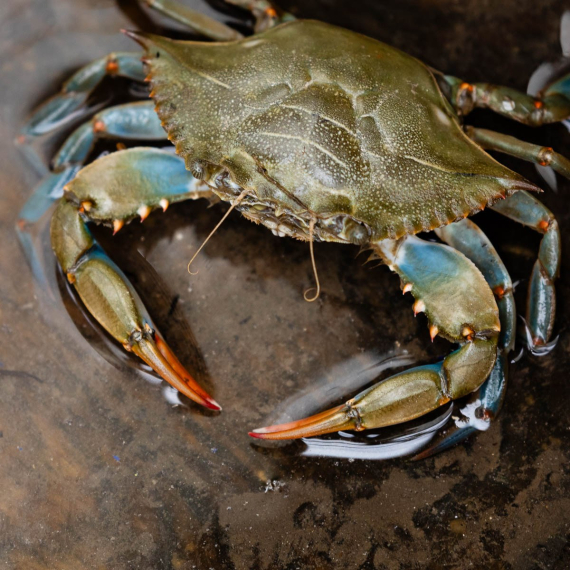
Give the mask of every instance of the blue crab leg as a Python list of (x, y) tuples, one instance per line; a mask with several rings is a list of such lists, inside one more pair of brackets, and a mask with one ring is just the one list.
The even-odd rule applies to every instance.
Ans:
[(414, 236), (408, 236), (398, 240), (385, 240), (372, 244), (373, 252), (401, 277), (404, 292), (410, 292), (415, 296), (414, 313), (424, 312), (429, 319), (431, 337), (439, 334), (453, 342), (459, 343), (461, 347), (437, 364), (417, 367), (388, 378), (372, 386), (344, 404), (306, 419), (280, 425), (257, 429), (249, 434), (260, 439), (289, 439), (312, 436), (347, 429), (359, 430), (396, 424), (421, 416), (452, 400), (466, 396), (479, 388), (487, 378), (495, 365), (500, 324), (497, 306), (492, 292), (480, 271), (463, 254), (445, 245), (424, 241)]
[(254, 33), (262, 32), (284, 22), (291, 21), (295, 19), (293, 15), (282, 10), (273, 2), (269, 0), (224, 0), (228, 3), (242, 8), (251, 12), (255, 19)]
[(63, 194), (63, 187), (77, 174), (90, 152), (97, 137), (111, 137), (135, 140), (156, 140), (165, 139), (166, 135), (155, 112), (152, 101), (120, 105), (106, 109), (78, 128), (69, 136), (54, 158), (52, 165), (55, 172), (48, 173), (36, 188), (20, 212), (16, 228), (17, 234), (36, 278), (42, 283), (45, 279), (29, 233), (30, 225), (36, 223)]
[(98, 113), (89, 121), (78, 127), (66, 140), (52, 161), (52, 167), (56, 171), (70, 164), (83, 163), (89, 154), (97, 138), (108, 138), (138, 140), (166, 140), (167, 136), (154, 109), (155, 105), (152, 101), (142, 101), (110, 107)]
[(466, 115), (476, 107), (489, 109), (497, 113), (530, 126), (539, 126), (550, 123), (562, 121), (570, 117), (570, 73), (557, 81), (547, 86), (535, 96), (528, 95), (512, 88), (485, 83), (478, 83), (470, 84), (451, 76), (443, 76), (444, 88), (447, 87), (449, 100), (460, 115)]
[(199, 386), (174, 355), (153, 323), (140, 298), (126, 277), (97, 243), (86, 225), (88, 221), (111, 224), (117, 232), (125, 222), (137, 217), (146, 218), (152, 209), (160, 207), (164, 209), (172, 202), (208, 196), (212, 193), (186, 171), (183, 160), (169, 152), (147, 148), (134, 148), (105, 156), (86, 167), (65, 187), (65, 194), (52, 217), (51, 232), (52, 245), (61, 268), (75, 288), (89, 312), (126, 350), (134, 352), (175, 388), (196, 402), (210, 409), (219, 410), (220, 406)]
[(570, 179), (570, 160), (555, 151), (549, 147), (543, 147), (520, 140), (514, 137), (489, 130), (467, 126), (465, 130), (469, 137), (485, 149), (501, 152), (541, 166), (550, 166), (554, 170), (566, 178)]
[(242, 34), (220, 22), (173, 0), (139, 0), (143, 3), (160, 13), (184, 25), (199, 34), (216, 41), (231, 41), (244, 38)]
[(144, 72), (140, 53), (117, 52), (92, 62), (83, 67), (74, 74), (63, 84), (60, 93), (49, 99), (39, 106), (22, 129), (17, 142), (22, 144), (33, 138), (47, 134), (67, 124), (83, 114), (84, 106), (89, 96), (106, 75), (114, 76), (118, 75), (139, 81), (144, 81), (146, 75)]
[(556, 301), (554, 281), (559, 275), (561, 256), (561, 238), (558, 224), (552, 212), (538, 200), (524, 190), (514, 194), (505, 200), (492, 206), (492, 209), (511, 219), (529, 227), (543, 234), (539, 249), (538, 257), (532, 271), (528, 294), (526, 320), (529, 332), (528, 337), (529, 348), (533, 353), (540, 354), (550, 351), (549, 341), (552, 333), (555, 316)]
[(475, 264), (482, 273), (495, 295), (499, 311), (501, 330), (499, 337), (497, 360), (489, 377), (478, 390), (471, 394), (460, 410), (461, 418), (454, 418), (454, 424), (442, 431), (430, 442), (430, 446), (412, 458), (416, 461), (441, 452), (461, 442), (475, 432), (487, 430), (501, 408), (507, 388), (508, 354), (514, 347), (516, 324), (516, 311), (511, 280), (507, 270), (491, 242), (478, 226), (468, 218), (458, 222), (441, 227), (435, 231), (439, 238), (465, 255)]

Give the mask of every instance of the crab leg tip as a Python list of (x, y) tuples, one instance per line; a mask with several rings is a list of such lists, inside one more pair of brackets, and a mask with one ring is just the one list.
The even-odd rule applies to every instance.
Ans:
[[(221, 406), (210, 396), (203, 389), (193, 378), (176, 357), (160, 335), (156, 331), (153, 338), (143, 339), (130, 347), (133, 352), (143, 360), (160, 376), (172, 386), (187, 397), (200, 405), (212, 410), (221, 411)], [(124, 345), (127, 351), (129, 347)]]
[(222, 407), (212, 398), (208, 397), (204, 397), (204, 406), (208, 408), (215, 411), (222, 411)]
[(250, 432), (248, 432), (248, 435), (251, 437), (259, 439), (265, 439), (264, 434), (263, 428), (259, 428), (261, 429), (256, 429)]
[(306, 437), (315, 436), (347, 429), (357, 429), (358, 427), (353, 415), (349, 414), (350, 408), (348, 405), (344, 404), (336, 407), (303, 419), (291, 422), (259, 428), (248, 433), (253, 438), (277, 440), (294, 439)]
[(163, 210), (164, 213), (168, 208), (170, 204), (168, 200), (164, 198), (159, 201), (160, 208), (161, 207)]

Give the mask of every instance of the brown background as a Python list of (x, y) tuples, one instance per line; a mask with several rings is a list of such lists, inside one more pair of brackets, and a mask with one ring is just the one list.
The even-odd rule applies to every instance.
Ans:
[[(439, 457), (415, 464), (401, 460), (374, 462), (299, 457), (298, 446), (277, 449), (253, 446), (246, 430), (266, 423), (295, 405), (295, 396), (304, 391), (314, 408), (323, 396), (370, 366), (392, 357), (420, 362), (449, 350), (443, 340), (430, 345), (424, 318), (416, 319), (387, 268), (364, 268), (352, 249), (328, 244), (315, 246), (323, 292), (319, 303), (305, 304), (301, 294), (313, 282), (307, 245), (279, 238), (233, 214), (198, 259), (199, 276), (189, 277), (185, 263), (223, 212), (200, 203), (183, 204), (164, 215), (153, 214), (144, 225), (132, 224), (112, 242), (110, 253), (121, 258), (158, 316), (164, 333), (187, 363), (194, 353), (184, 329), (191, 323), (208, 371), (210, 389), (225, 408), (221, 415), (206, 414), (195, 407), (173, 407), (161, 396), (161, 387), (145, 382), (133, 368), (112, 364), (89, 346), (62, 306), (57, 286), (53, 300), (35, 285), (13, 230), (19, 212), (38, 177), (11, 144), (28, 112), (82, 64), (115, 49), (135, 49), (118, 32), (120, 27), (158, 29), (133, 3), (110, 0), (2, 0), (0, 11), (0, 567), (11, 569), (288, 569), (457, 568), (560, 569), (570, 567), (569, 524), (570, 499), (568, 423), (570, 337), (567, 331), (570, 264), (564, 262), (559, 284), (558, 348), (543, 359), (525, 355), (512, 369), (510, 387), (501, 417), (490, 431)], [(394, 44), (438, 68), (467, 79), (499, 82), (525, 89), (530, 74), (541, 62), (559, 57), (558, 29), (564, 1), (412, 0), (398, 2), (376, 1), (309, 0), (283, 3), (300, 15), (336, 23)], [(486, 212), (477, 218), (493, 239), (524, 291), (539, 240), (531, 232)], [(473, 120), (570, 153), (570, 137), (561, 126), (532, 131), (480, 112)], [(566, 251), (570, 251), (569, 183), (560, 181), (560, 193), (546, 192), (542, 198), (559, 217)], [(138, 249), (163, 278), (162, 284), (141, 270)], [(533, 167), (510, 160), (519, 171), (539, 182)], [(214, 15), (214, 7), (195, 0), (191, 3)], [(227, 10), (217, 16), (228, 21), (241, 15)]]

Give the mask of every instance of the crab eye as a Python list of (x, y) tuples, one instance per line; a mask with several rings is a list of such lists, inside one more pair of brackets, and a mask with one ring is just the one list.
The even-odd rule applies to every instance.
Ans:
[(366, 244), (369, 240), (369, 233), (366, 227), (362, 223), (358, 222), (351, 218), (347, 217), (344, 224), (344, 233), (347, 240), (353, 243), (360, 245)]

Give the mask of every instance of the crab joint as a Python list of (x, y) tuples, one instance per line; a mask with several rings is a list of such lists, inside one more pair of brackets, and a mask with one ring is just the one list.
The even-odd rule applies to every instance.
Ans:
[(538, 228), (542, 231), (546, 233), (549, 228), (550, 224), (550, 220), (541, 220), (538, 224)]
[(93, 132), (96, 133), (104, 132), (106, 130), (106, 126), (104, 122), (100, 120), (96, 120), (93, 124)]
[(111, 57), (107, 62), (106, 67), (105, 69), (107, 74), (112, 75), (113, 75), (117, 74), (119, 70), (119, 66), (118, 63), (114, 57)]
[(467, 114), (471, 112), (475, 105), (475, 91), (474, 86), (468, 83), (464, 82), (459, 85), (457, 92), (456, 99), (457, 107), (463, 114)]
[(502, 299), (504, 296), (506, 291), (503, 285), (497, 285), (493, 290), (494, 295), (499, 299)]
[(550, 147), (542, 147), (539, 151), (537, 157), (538, 161), (541, 166), (547, 166), (551, 164), (554, 158), (554, 150)]

